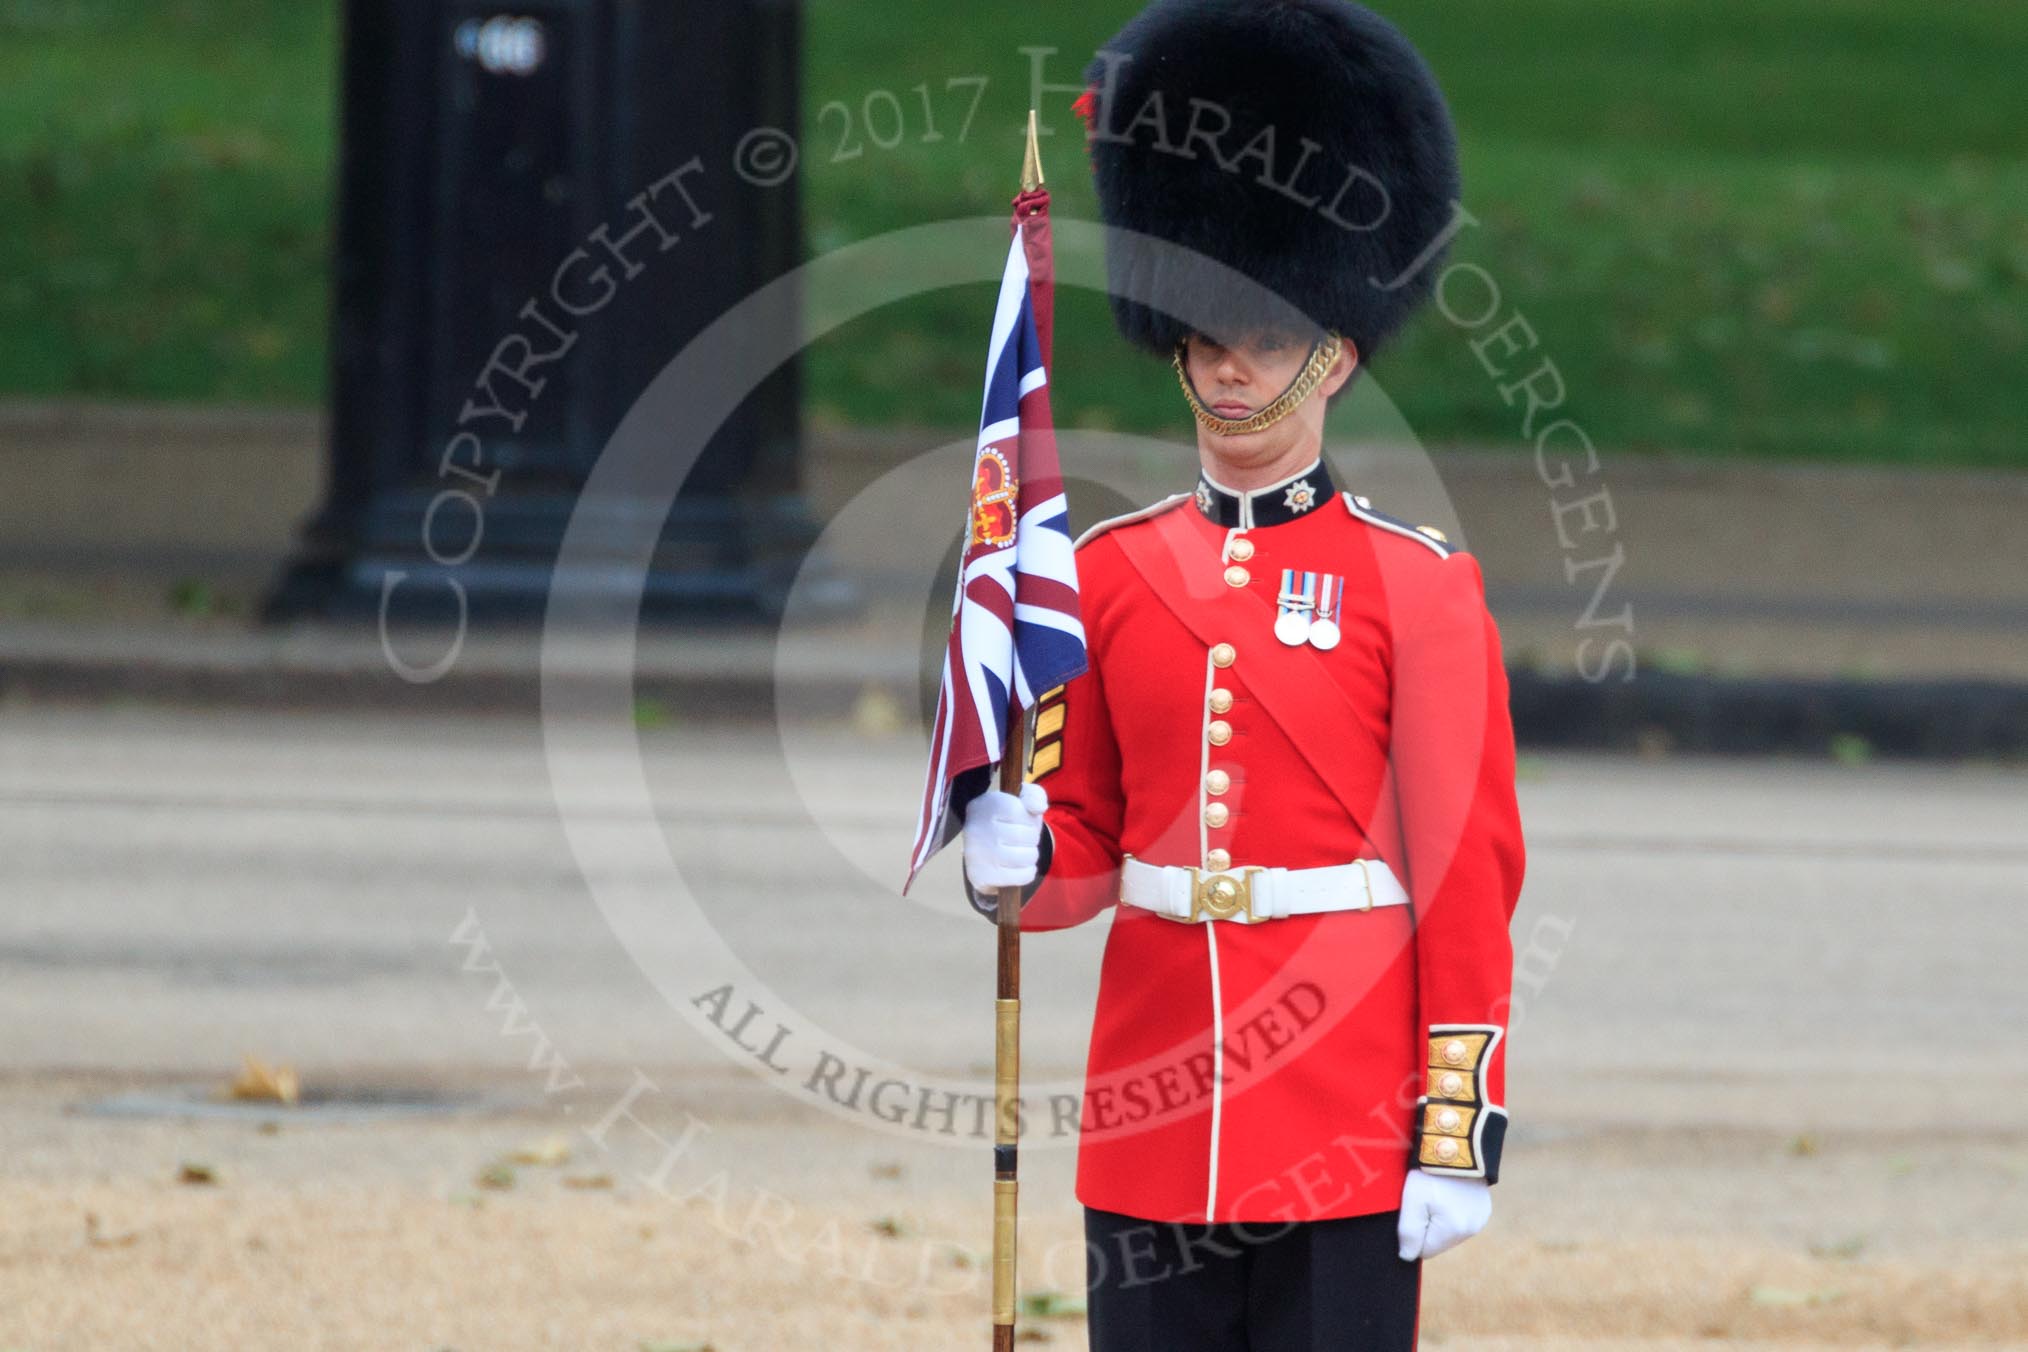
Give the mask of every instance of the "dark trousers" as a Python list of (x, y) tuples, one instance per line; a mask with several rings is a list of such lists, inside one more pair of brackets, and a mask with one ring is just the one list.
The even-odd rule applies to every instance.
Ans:
[(1398, 1258), (1397, 1212), (1297, 1223), (1181, 1223), (1152, 1221), (1085, 1207), (1090, 1352), (1414, 1352), (1421, 1266)]

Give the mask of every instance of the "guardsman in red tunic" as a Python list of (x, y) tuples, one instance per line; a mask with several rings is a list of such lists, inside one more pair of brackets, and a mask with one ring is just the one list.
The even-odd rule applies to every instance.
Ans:
[(1087, 530), (1077, 546), (1090, 670), (1041, 700), (1027, 787), (976, 798), (967, 811), (964, 866), (971, 886), (1024, 885), (1023, 929), (1048, 930), (1111, 917), (1086, 1068), (1076, 1192), (1086, 1209), (1093, 1349), (1401, 1352), (1415, 1345), (1421, 1263), (1484, 1225), (1503, 1146), (1510, 925), (1524, 872), (1506, 679), (1477, 561), (1335, 482), (1321, 452), (1325, 407), (1426, 293), (1457, 188), (1451, 124), (1426, 67), (1393, 27), (1344, 0), (1158, 0), (1099, 53), (1080, 103), (1107, 225), (1114, 314), (1128, 340), (1169, 357), (1196, 421), (1201, 473), (1195, 489)]

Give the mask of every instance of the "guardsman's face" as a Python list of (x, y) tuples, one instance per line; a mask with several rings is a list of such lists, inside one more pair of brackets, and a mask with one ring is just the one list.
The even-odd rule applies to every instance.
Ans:
[[(1278, 394), (1300, 372), (1308, 356), (1308, 345), (1291, 335), (1265, 331), (1233, 338), (1229, 342), (1195, 331), (1187, 338), (1186, 363), (1202, 400), (1223, 416), (1247, 416), (1236, 411), (1240, 405), (1250, 414)], [(1220, 401), (1229, 401), (1236, 407), (1230, 411), (1219, 407)]]
[[(1310, 342), (1299, 336), (1270, 332), (1246, 334), (1225, 340), (1194, 331), (1185, 341), (1184, 366), (1202, 402), (1220, 417), (1246, 419), (1277, 398), (1301, 372), (1310, 355)], [(1236, 466), (1266, 465), (1291, 453), (1320, 447), (1327, 399), (1352, 373), (1350, 346), (1320, 387), (1291, 413), (1269, 427), (1247, 434), (1225, 435), (1198, 428), (1200, 445), (1219, 461)]]

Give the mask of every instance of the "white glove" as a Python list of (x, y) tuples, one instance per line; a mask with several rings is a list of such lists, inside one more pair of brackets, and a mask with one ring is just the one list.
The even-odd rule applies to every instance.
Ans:
[(994, 789), (976, 796), (967, 806), (963, 831), (963, 866), (966, 877), (975, 889), (1025, 885), (1036, 877), (1043, 815), (1048, 805), (1047, 794), (1038, 783), (1026, 783), (1018, 796)]
[(1490, 1185), (1482, 1179), (1435, 1175), (1414, 1167), (1408, 1171), (1403, 1191), (1398, 1224), (1399, 1257), (1407, 1262), (1433, 1258), (1478, 1233), (1491, 1217)]

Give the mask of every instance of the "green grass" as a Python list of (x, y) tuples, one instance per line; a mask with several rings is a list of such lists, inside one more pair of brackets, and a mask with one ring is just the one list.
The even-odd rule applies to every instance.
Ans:
[[(1565, 379), (1569, 411), (1604, 448), (1991, 465), (2022, 464), (2028, 406), (2019, 393), (2028, 350), (2028, 7), (2013, 0), (1914, 5), (1902, 0), (1403, 0), (1383, 6), (1425, 50), (1448, 90), (1465, 140), (1466, 204), (1483, 224), (1460, 239), (1455, 258), (1490, 271)], [(0, 363), (0, 393), (301, 403), (322, 398), (336, 20), (328, 6), (289, 0), (0, 0)], [(1019, 158), (1015, 129), (1028, 102), (1026, 45), (1055, 45), (1049, 78), (1067, 82), (1130, 5), (1023, 7), (815, 0), (808, 5), (806, 165), (810, 247), (819, 251), (905, 224), (1005, 210)], [(988, 287), (923, 296), (868, 316), (813, 348), (807, 377), (814, 417), (961, 427), (975, 416)], [(1460, 332), (1430, 313), (1407, 331), (1373, 372), (1426, 442), (1515, 444), (1521, 423)], [(1058, 412), (1063, 422), (1182, 434), (1187, 424), (1167, 376), (1114, 339), (1101, 296), (1065, 293), (1058, 333)], [(839, 99), (856, 110), (889, 90), (906, 114), (902, 143), (838, 162)], [(1044, 145), (1060, 214), (1090, 218), (1094, 211), (1064, 92), (1046, 115), (1065, 132)], [(958, 139), (971, 94), (945, 82), (968, 75), (989, 80), (969, 137)], [(918, 85), (927, 83), (941, 141), (928, 144)]]
[(334, 20), (321, 6), (250, 0), (0, 0), (0, 221), (0, 389), (10, 393), (300, 403), (322, 397), (331, 151)]

